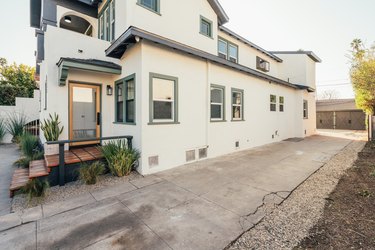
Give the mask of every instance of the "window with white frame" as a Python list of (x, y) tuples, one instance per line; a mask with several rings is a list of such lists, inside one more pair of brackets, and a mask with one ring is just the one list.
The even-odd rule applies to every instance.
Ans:
[(238, 62), (238, 46), (220, 37), (219, 36), (218, 43), (218, 53), (219, 57), (223, 58), (236, 63)]
[(279, 99), (279, 110), (280, 112), (284, 112), (284, 102), (285, 100), (283, 96), (280, 96)]
[(236, 121), (237, 120), (243, 120), (243, 92), (242, 90), (232, 89), (232, 120)]
[(277, 98), (276, 95), (270, 95), (270, 111), (274, 111), (272, 112), (276, 111), (277, 102)]
[(159, 123), (172, 122), (177, 123), (177, 91), (178, 79), (174, 77), (167, 76), (156, 74), (151, 74), (151, 84), (150, 88), (151, 92), (150, 111), (150, 123)]
[(99, 15), (99, 38), (102, 40), (111, 41), (115, 39), (115, 0), (111, 0), (113, 1), (110, 1), (104, 6)]
[(225, 88), (221, 86), (216, 85), (212, 85), (211, 88), (211, 113), (210, 118), (211, 116), (211, 121), (222, 121), (226, 118), (224, 116), (225, 100)]
[(303, 117), (304, 119), (308, 119), (308, 102), (309, 101), (305, 100), (303, 102)]

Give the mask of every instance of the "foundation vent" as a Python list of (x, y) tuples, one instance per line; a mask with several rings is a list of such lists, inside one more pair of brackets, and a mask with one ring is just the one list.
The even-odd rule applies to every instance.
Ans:
[(186, 151), (186, 161), (189, 162), (194, 161), (196, 159), (195, 150), (188, 150), (190, 151)]
[(199, 150), (199, 159), (207, 158), (207, 148), (202, 148), (200, 149)]
[(149, 167), (151, 168), (159, 166), (159, 156), (152, 156), (148, 158)]

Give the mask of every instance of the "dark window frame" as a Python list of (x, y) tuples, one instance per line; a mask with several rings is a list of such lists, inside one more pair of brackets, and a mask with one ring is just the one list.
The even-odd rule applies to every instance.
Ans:
[(110, 0), (105, 3), (105, 4), (101, 10), (98, 15), (98, 37), (99, 39), (111, 42), (115, 39), (116, 16), (115, 11), (116, 11), (115, 4), (115, 0)]
[[(277, 110), (277, 96), (272, 94), (270, 96), (270, 111), (272, 112), (276, 112)], [(274, 98), (274, 102), (273, 100)]]
[(159, 15), (160, 15), (160, 0), (152, 0), (155, 1), (155, 7), (153, 8), (152, 6), (148, 6), (144, 4), (142, 0), (137, 0), (137, 5), (138, 5), (150, 11)]
[(279, 96), (279, 112), (284, 112), (285, 110), (285, 97), (283, 96)]
[[(179, 124), (178, 109), (178, 103), (179, 99), (178, 94), (178, 78), (173, 76), (166, 75), (155, 73), (150, 73), (149, 78), (149, 125), (153, 125), (174, 124)], [(154, 84), (153, 80), (155, 79), (160, 79), (174, 82), (174, 89), (173, 93), (174, 93), (172, 108), (173, 106), (173, 113), (172, 111), (173, 118), (171, 119), (155, 119), (154, 116), (154, 103), (153, 96)]]
[[(205, 36), (213, 39), (213, 22), (210, 20), (202, 16), (200, 16), (199, 29), (199, 33)], [(202, 24), (204, 23), (208, 24), (208, 25), (209, 31), (208, 29), (209, 34), (207, 34), (203, 31), (202, 30)]]
[[(133, 74), (126, 77), (115, 82), (115, 122), (113, 123), (132, 125), (136, 125), (136, 95), (136, 74)], [(128, 120), (128, 99), (127, 101), (128, 93), (128, 83), (130, 82), (133, 81), (134, 83), (134, 101), (133, 99), (134, 104), (133, 111), (134, 115), (134, 119), (132, 120)], [(118, 118), (118, 86), (121, 85), (122, 87), (122, 94), (123, 98), (122, 105), (123, 112), (122, 113), (123, 118), (122, 121)]]
[(304, 119), (308, 119), (309, 117), (309, 111), (308, 102), (307, 100), (303, 100), (303, 117)]
[[(239, 63), (239, 46), (237, 44), (233, 43), (226, 39), (219, 36), (218, 39), (218, 56), (222, 58), (235, 63)], [(220, 54), (222, 54), (219, 49), (220, 49), (220, 42), (222, 42), (226, 43), (226, 53), (225, 58), (220, 56)], [(236, 56), (235, 61), (231, 60), (230, 51), (230, 46), (235, 47), (237, 51), (236, 52)]]

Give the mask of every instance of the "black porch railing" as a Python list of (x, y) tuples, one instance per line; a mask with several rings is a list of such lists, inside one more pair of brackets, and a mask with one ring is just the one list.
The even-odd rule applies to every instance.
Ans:
[(49, 145), (54, 145), (58, 144), (59, 146), (59, 185), (64, 187), (65, 183), (65, 149), (64, 151), (65, 144), (78, 143), (85, 142), (100, 141), (100, 143), (103, 141), (111, 140), (115, 140), (126, 139), (127, 141), (127, 147), (132, 150), (132, 144), (133, 136), (115, 136), (111, 137), (103, 137), (97, 138), (83, 139), (69, 140), (53, 141), (49, 141), (45, 143)]

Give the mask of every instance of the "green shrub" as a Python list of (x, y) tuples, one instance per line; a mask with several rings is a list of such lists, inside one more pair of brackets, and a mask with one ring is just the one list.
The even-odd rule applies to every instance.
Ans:
[(63, 131), (64, 127), (59, 128), (61, 127), (60, 126), (59, 116), (55, 113), (53, 117), (50, 113), (49, 116), (50, 118), (41, 123), (41, 130), (43, 131), (45, 139), (48, 141), (57, 141), (59, 137)]
[(44, 197), (48, 188), (49, 188), (49, 184), (48, 181), (40, 181), (40, 180), (36, 178), (36, 179), (29, 180), (25, 187), (22, 188), (22, 192), (26, 194), (27, 194), (29, 201), (33, 198), (36, 197)]
[(81, 180), (83, 180), (85, 184), (89, 185), (93, 185), (96, 184), (99, 175), (100, 175), (104, 174), (105, 170), (105, 167), (103, 163), (98, 161), (91, 164), (83, 164), (79, 170), (79, 175)]
[(33, 96), (29, 96), (27, 88), (22, 86), (16, 86), (8, 84), (0, 84), (0, 105), (12, 106), (16, 105), (15, 104), (16, 97), (31, 97)]
[(13, 114), (8, 116), (8, 120), (6, 125), (7, 129), (8, 132), (13, 136), (12, 141), (13, 142), (17, 142), (18, 144), (21, 134), (22, 136), (24, 129), (25, 124), (26, 126), (26, 119), (25, 115), (21, 114)]
[(4, 139), (4, 135), (5, 136), (7, 131), (6, 124), (3, 119), (0, 119), (0, 142)]
[(14, 165), (18, 167), (28, 168), (31, 161), (40, 160), (44, 158), (44, 153), (45, 152), (41, 151), (36, 152), (36, 153), (29, 157), (23, 157), (14, 162)]
[(108, 164), (108, 167), (111, 173), (115, 176), (121, 177), (124, 176), (129, 175), (133, 168), (137, 162), (140, 156), (139, 150), (131, 149), (127, 148), (125, 140), (119, 140), (117, 141), (111, 141), (107, 144), (101, 147), (101, 151)]
[(39, 143), (39, 138), (28, 133), (25, 133), (19, 137), (20, 145), (22, 153), (27, 157), (31, 157), (35, 154), (39, 152), (40, 152)]

